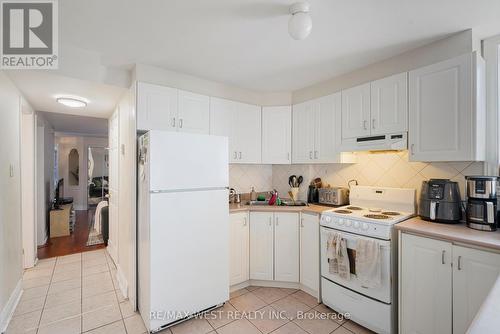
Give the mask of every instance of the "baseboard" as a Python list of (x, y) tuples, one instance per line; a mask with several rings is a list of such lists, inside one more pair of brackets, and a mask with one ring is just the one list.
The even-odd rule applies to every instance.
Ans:
[(107, 249), (108, 253), (116, 265), (117, 261), (117, 249), (111, 239), (109, 239), (108, 242)]
[(117, 265), (117, 271), (116, 276), (120, 290), (121, 291), (124, 298), (128, 298), (128, 282), (123, 271), (119, 265)]
[(296, 289), (300, 289), (300, 285), (299, 283), (291, 282), (273, 281), (261, 280), (251, 280), (253, 279), (249, 280), (249, 285), (254, 286), (267, 287), (288, 288)]
[(247, 287), (250, 286), (250, 281), (246, 281), (244, 282), (230, 286), (230, 292), (233, 292)]
[(6, 330), (10, 321), (19, 302), (23, 292), (22, 287), (22, 279), (18, 281), (18, 282), (14, 290), (10, 296), (6, 304), (0, 313), (0, 333), (4, 333)]

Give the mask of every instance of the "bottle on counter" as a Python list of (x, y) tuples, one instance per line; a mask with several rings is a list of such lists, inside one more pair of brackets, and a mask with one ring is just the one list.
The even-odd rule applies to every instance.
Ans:
[(257, 194), (253, 186), (251, 189), (250, 196), (250, 200), (252, 201), (256, 201), (257, 199)]

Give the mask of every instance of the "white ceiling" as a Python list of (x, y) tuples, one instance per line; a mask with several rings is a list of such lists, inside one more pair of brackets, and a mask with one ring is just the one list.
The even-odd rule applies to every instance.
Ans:
[(65, 0), (59, 2), (61, 44), (75, 46), (100, 53), (105, 66), (127, 66), (136, 62), (158, 66), (258, 91), (284, 91), (295, 90), (384, 59), (459, 31), (472, 28), (479, 38), (500, 32), (500, 0), (310, 0), (313, 29), (308, 39), (301, 41), (292, 40), (287, 33), (288, 7), (294, 0), (171, 0), (167, 1), (149, 0)]
[(108, 120), (104, 118), (98, 118), (64, 114), (49, 112), (40, 112), (43, 116), (52, 126), (55, 131), (71, 134), (81, 134), (101, 136), (107, 135), (108, 131)]
[[(9, 71), (8, 74), (21, 91), (23, 95), (30, 103), (36, 111), (41, 111), (84, 116), (102, 118), (108, 118), (112, 113), (119, 99), (125, 90), (124, 88), (88, 81), (52, 74), (48, 71), (42, 71), (38, 70), (34, 71), (19, 70), (17, 71)], [(70, 108), (56, 102), (56, 98), (60, 96), (69, 96), (85, 98), (89, 104), (84, 108)]]

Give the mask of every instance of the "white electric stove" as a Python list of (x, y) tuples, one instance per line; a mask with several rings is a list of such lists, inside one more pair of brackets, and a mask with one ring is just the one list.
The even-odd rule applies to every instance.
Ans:
[[(416, 211), (415, 189), (356, 186), (351, 188), (350, 195), (350, 204), (324, 212), (321, 216), (321, 282), (323, 303), (340, 312), (349, 313), (353, 320), (378, 333), (395, 333), (397, 328), (396, 324), (397, 314), (394, 300), (397, 296), (397, 244), (393, 237), (393, 225), (414, 216)], [(381, 285), (377, 287), (366, 287), (356, 277), (356, 252), (357, 240), (368, 239), (376, 240), (380, 246)], [(327, 252), (327, 240), (331, 232), (338, 232), (346, 242), (351, 271), (349, 279), (342, 278), (338, 274), (330, 273)]]

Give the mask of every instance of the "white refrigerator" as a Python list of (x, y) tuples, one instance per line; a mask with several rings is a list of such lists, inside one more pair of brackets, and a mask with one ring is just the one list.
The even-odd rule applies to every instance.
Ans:
[(181, 322), (194, 315), (220, 306), (229, 299), (228, 237), (229, 223), (228, 192), (228, 141), (226, 137), (158, 131), (151, 131), (139, 137), (138, 187), (138, 308), (149, 332), (154, 332)]

